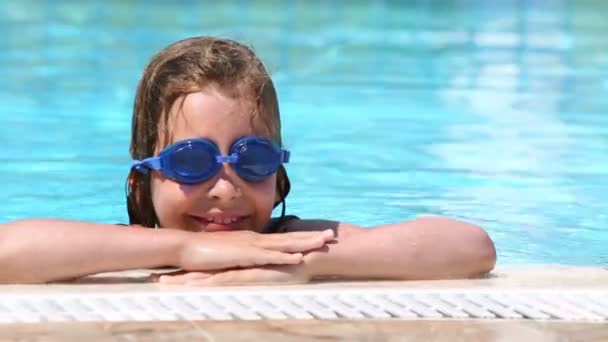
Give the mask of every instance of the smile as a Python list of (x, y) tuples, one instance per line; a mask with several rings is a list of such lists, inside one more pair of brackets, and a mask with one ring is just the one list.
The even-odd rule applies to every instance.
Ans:
[(241, 217), (227, 217), (223, 218), (219, 217), (203, 217), (202, 219), (208, 223), (224, 224), (228, 224), (236, 222), (241, 219), (243, 218)]
[(207, 232), (218, 231), (236, 230), (239, 229), (240, 223), (244, 221), (248, 216), (238, 215), (233, 215), (220, 214), (216, 215), (212, 215), (198, 216), (192, 215), (190, 216), (202, 226), (202, 230)]

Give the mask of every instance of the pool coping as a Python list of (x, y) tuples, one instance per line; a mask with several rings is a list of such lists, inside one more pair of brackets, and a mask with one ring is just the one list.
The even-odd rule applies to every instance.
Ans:
[[(206, 287), (204, 291), (234, 291), (265, 290), (270, 291), (284, 289), (302, 289), (313, 290), (319, 288), (331, 289), (342, 288), (399, 288), (403, 289), (412, 288), (464, 289), (468, 288), (483, 289), (501, 288), (542, 289), (608, 289), (608, 267), (594, 266), (535, 265), (504, 265), (496, 267), (489, 275), (475, 279), (388, 281), (379, 280), (369, 281), (348, 281), (332, 280), (316, 281), (305, 284), (261, 286), (230, 286)], [(104, 273), (79, 279), (75, 281), (43, 284), (0, 284), (0, 293), (45, 293), (78, 292), (121, 292), (130, 291), (134, 292), (149, 291), (200, 291), (201, 287), (191, 287), (176, 285), (167, 285), (151, 282), (149, 276), (152, 272), (165, 272), (170, 270), (143, 270)]]

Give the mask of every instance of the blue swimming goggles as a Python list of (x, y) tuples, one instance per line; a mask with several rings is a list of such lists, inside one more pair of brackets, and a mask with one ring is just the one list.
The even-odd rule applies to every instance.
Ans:
[(207, 139), (190, 139), (176, 142), (165, 149), (157, 156), (134, 162), (132, 169), (145, 174), (150, 170), (159, 170), (167, 177), (180, 183), (189, 184), (201, 183), (215, 176), (220, 170), (222, 163), (229, 163), (240, 177), (249, 182), (259, 182), (275, 173), (283, 163), (288, 163), (290, 155), (289, 151), (283, 149), (271, 140), (262, 137), (252, 136), (246, 136), (236, 141), (232, 146), (228, 156), (223, 156), (215, 143)]

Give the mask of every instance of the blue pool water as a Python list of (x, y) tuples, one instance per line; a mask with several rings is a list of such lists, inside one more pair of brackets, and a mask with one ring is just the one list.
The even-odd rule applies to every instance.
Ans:
[(1, 222), (31, 216), (58, 217), (106, 222), (125, 222), (124, 182), (130, 162), (128, 152), (132, 98), (138, 78), (149, 56), (172, 41), (192, 35), (209, 34), (240, 39), (254, 46), (272, 71), (280, 96), (286, 144), (294, 155), (288, 169), (294, 188), (288, 200), (288, 211), (304, 217), (338, 219), (364, 225), (394, 222), (429, 214), (449, 215), (485, 226), (497, 244), (500, 263), (608, 264), (608, 35), (608, 5), (601, 1), (501, 1), (499, 6), (489, 1), (393, 1), (356, 2), (344, 8), (335, 1), (268, 2), (264, 4), (242, 1), (205, 5), (195, 1), (163, 2), (82, 1), (4, 1), (0, 5), (0, 138)]

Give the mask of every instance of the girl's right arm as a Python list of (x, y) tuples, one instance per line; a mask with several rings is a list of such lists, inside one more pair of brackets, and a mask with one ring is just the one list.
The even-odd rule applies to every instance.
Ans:
[(302, 261), (302, 252), (321, 247), (334, 236), (325, 232), (304, 235), (282, 234), (263, 235), (249, 232), (209, 233), (195, 233), (172, 229), (153, 229), (51, 219), (28, 219), (0, 224), (0, 283), (37, 283), (68, 279), (103, 272), (167, 266), (173, 266), (191, 270), (208, 270), (271, 264), (296, 264)]

